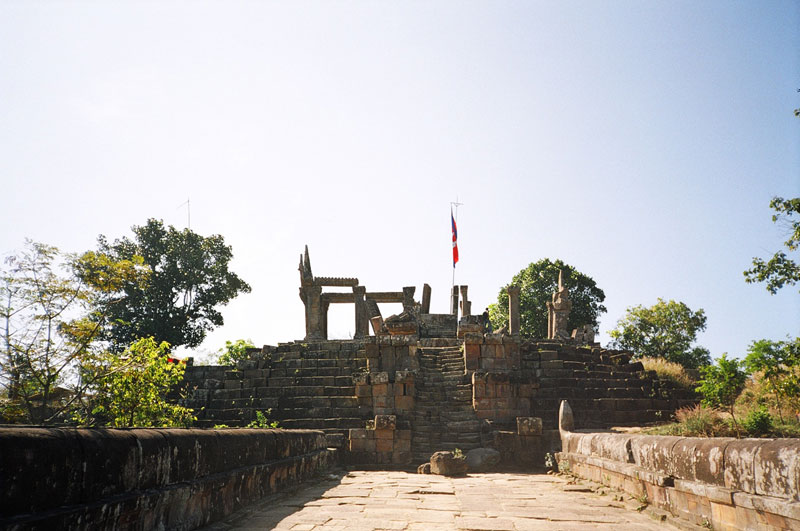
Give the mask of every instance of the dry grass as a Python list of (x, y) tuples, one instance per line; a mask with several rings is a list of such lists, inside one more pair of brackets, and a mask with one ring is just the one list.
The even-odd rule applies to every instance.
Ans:
[(656, 372), (660, 378), (669, 380), (684, 388), (693, 390), (697, 384), (687, 372), (683, 366), (677, 363), (668, 361), (662, 358), (643, 357), (638, 360), (643, 364), (645, 370), (651, 370)]

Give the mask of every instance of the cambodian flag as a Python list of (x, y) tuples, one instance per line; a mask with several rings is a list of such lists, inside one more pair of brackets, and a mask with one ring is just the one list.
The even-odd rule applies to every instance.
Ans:
[(452, 209), (451, 207), (451, 216), (452, 236), (453, 258), (453, 267), (455, 268), (457, 262), (458, 262), (459, 258), (457, 242), (457, 228), (455, 220), (453, 216)]

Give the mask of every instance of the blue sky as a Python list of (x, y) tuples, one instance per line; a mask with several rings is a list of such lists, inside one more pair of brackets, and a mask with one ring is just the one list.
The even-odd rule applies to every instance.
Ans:
[[(770, 256), (787, 237), (770, 219), (769, 198), (800, 196), (800, 120), (791, 112), (800, 105), (800, 2), (114, 2), (3, 2), (0, 7), (0, 177), (2, 184), (0, 255), (20, 250), (26, 237), (76, 252), (92, 248), (99, 233), (116, 239), (151, 216), (182, 228), (187, 222), (186, 199), (191, 199), (191, 229), (203, 234), (221, 233), (234, 250), (233, 269), (254, 287), (223, 310), (227, 324), (210, 335), (200, 351), (215, 351), (228, 339), (249, 338), (260, 345), (300, 339), (305, 331), (296, 262), (307, 243), (316, 275), (357, 277), (371, 290), (399, 290), (402, 286), (432, 284), (434, 311), (446, 312), (451, 281), (449, 203), (459, 198), (460, 253), (455, 282), (469, 285), (474, 309), (486, 307), (517, 271), (539, 258), (560, 258), (594, 278), (606, 294), (608, 311), (601, 319), (601, 342), (628, 307), (670, 298), (707, 311), (708, 328), (698, 341), (718, 356), (724, 352), (741, 357), (751, 340), (800, 335), (800, 298), (795, 287), (771, 297), (762, 286), (745, 284), (742, 274), (754, 256)], [(331, 312), (331, 334), (345, 338), (354, 330), (351, 308), (342, 305)]]

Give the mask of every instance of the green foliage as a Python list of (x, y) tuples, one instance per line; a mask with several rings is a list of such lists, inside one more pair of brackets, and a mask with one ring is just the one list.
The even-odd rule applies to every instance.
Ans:
[[(529, 265), (514, 276), (509, 284), (517, 285), (521, 288), (520, 295), (520, 329), (522, 337), (531, 338), (547, 338), (547, 302), (551, 301), (552, 295), (557, 290), (559, 271), (563, 271), (563, 281), (568, 290), (572, 306), (568, 323), (569, 331), (589, 323), (596, 328), (598, 324), (598, 317), (607, 310), (602, 304), (605, 299), (605, 294), (596, 284), (593, 279), (560, 260), (553, 261), (543, 259)], [(489, 306), (490, 320), (495, 331), (508, 324), (508, 294), (506, 285), (499, 291), (497, 303)]]
[(638, 357), (664, 358), (668, 361), (679, 364), (686, 368), (695, 369), (710, 363), (710, 356), (708, 350), (702, 347), (691, 345), (695, 342), (698, 332), (706, 329), (706, 317), (703, 310), (693, 311), (683, 302), (665, 301), (659, 298), (657, 303), (651, 307), (636, 306), (627, 309), (626, 315), (618, 321), (616, 328), (608, 333), (612, 338), (611, 347), (631, 351)]
[(27, 241), (25, 250), (6, 259), (7, 268), (0, 272), (0, 383), (6, 390), (8, 401), (4, 408), (8, 413), (7, 418), (34, 423), (49, 423), (62, 417), (82, 395), (89, 380), (77, 378), (79, 368), (96, 347), (95, 342), (106, 316), (96, 308), (107, 302), (122, 283), (136, 283), (146, 275), (137, 260), (103, 260), (95, 255), (78, 258), (62, 253), (53, 246)]
[(270, 421), (268, 418), (272, 412), (271, 408), (267, 410), (266, 415), (260, 411), (256, 411), (256, 419), (250, 422), (246, 427), (250, 428), (275, 429), (279, 427), (279, 421)]
[(162, 221), (150, 219), (145, 226), (133, 226), (134, 240), (124, 237), (110, 245), (104, 236), (99, 236), (97, 255), (108, 257), (111, 261), (130, 260), (140, 257), (151, 273), (146, 284), (126, 282), (120, 286), (117, 296), (102, 305), (101, 311), (109, 316), (111, 322), (104, 333), (115, 351), (119, 351), (132, 342), (143, 337), (153, 337), (167, 342), (174, 347), (182, 345), (194, 347), (200, 344), (208, 331), (223, 324), (223, 317), (216, 307), (226, 304), (240, 293), (250, 292), (250, 286), (227, 268), (233, 254), (220, 235), (203, 237), (187, 229), (180, 231), (171, 226), (166, 228)]
[(747, 377), (746, 373), (742, 369), (742, 363), (735, 359), (728, 359), (724, 353), (720, 358), (716, 360), (716, 364), (703, 367), (700, 369), (702, 376), (700, 384), (696, 389), (703, 397), (703, 404), (709, 407), (722, 407), (728, 411), (738, 431), (738, 427), (735, 416), (734, 406), (737, 398), (744, 387)]
[(84, 410), (75, 416), (81, 424), (94, 425), (108, 425), (116, 427), (150, 427), (189, 426), (195, 419), (190, 409), (166, 401), (167, 394), (183, 380), (184, 365), (169, 358), (169, 345), (164, 342), (158, 343), (152, 338), (142, 338), (132, 343), (121, 355), (105, 353), (97, 357), (91, 365), (86, 368), (88, 374), (97, 374), (91, 387), (93, 393)]
[(742, 425), (749, 436), (765, 436), (771, 433), (774, 428), (774, 424), (772, 416), (766, 408), (763, 407), (750, 410), (743, 420)]
[(780, 418), (783, 419), (783, 410), (788, 406), (791, 411), (797, 411), (800, 407), (800, 337), (790, 341), (781, 341), (775, 342), (767, 340), (754, 341), (750, 346), (744, 361), (746, 368), (763, 387), (765, 399), (771, 399), (773, 405), (777, 410)]
[(220, 350), (221, 354), (217, 360), (218, 365), (234, 365), (239, 361), (248, 359), (248, 349), (256, 347), (249, 339), (247, 340), (239, 339), (234, 342), (226, 341), (225, 348)]
[[(800, 281), (800, 264), (794, 259), (789, 258), (785, 251), (778, 251), (766, 262), (760, 258), (753, 258), (753, 267), (743, 273), (747, 283), (766, 282), (766, 289), (773, 295), (785, 285), (793, 285)], [(791, 252), (796, 252), (800, 243), (800, 198), (784, 199), (776, 196), (770, 201), (770, 206), (775, 212), (772, 217), (773, 222), (780, 222), (787, 230), (789, 237), (784, 243), (787, 250)], [(798, 218), (793, 218), (796, 214)]]

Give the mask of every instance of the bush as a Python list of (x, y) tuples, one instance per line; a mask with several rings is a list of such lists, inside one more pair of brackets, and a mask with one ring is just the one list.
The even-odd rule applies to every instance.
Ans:
[(772, 416), (766, 408), (762, 407), (761, 408), (753, 409), (749, 411), (742, 422), (742, 424), (749, 436), (766, 436), (772, 433), (774, 428), (774, 424)]
[(639, 360), (646, 370), (651, 370), (656, 372), (660, 379), (668, 380), (685, 389), (694, 389), (696, 383), (683, 366), (677, 363), (669, 361), (663, 358), (643, 357)]

